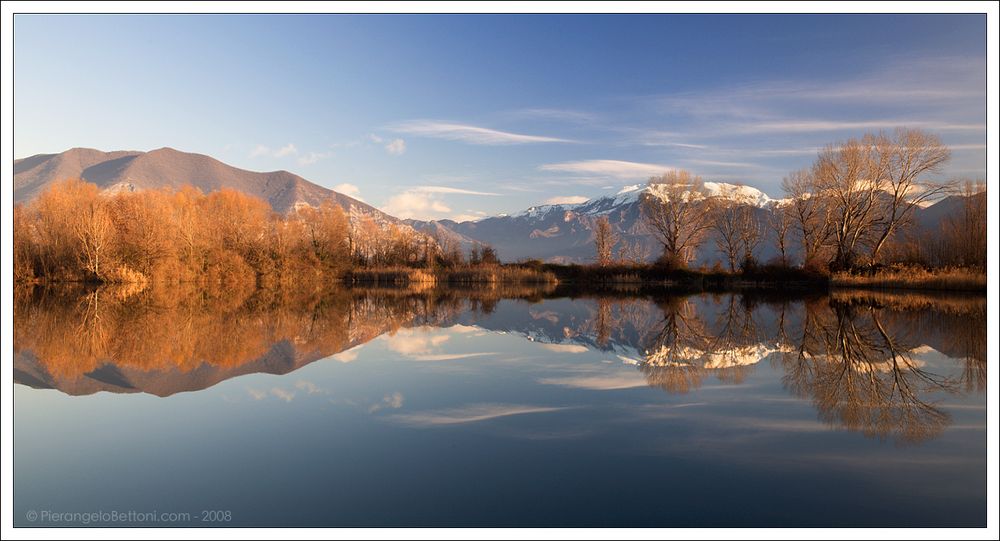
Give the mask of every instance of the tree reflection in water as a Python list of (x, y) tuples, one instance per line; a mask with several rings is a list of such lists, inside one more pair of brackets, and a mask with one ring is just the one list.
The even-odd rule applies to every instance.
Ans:
[[(496, 285), (481, 288), (365, 289), (332, 288), (324, 291), (210, 290), (176, 286), (171, 288), (39, 288), (15, 291), (15, 381), (36, 387), (56, 388), (72, 395), (101, 391), (154, 393), (161, 396), (208, 387), (226, 379), (253, 372), (286, 373), (407, 326), (450, 326), (456, 322), (519, 332), (557, 342), (570, 340), (593, 348), (631, 354), (650, 386), (672, 393), (689, 393), (701, 387), (710, 375), (729, 385), (744, 382), (760, 362), (768, 360), (783, 373), (782, 384), (797, 396), (811, 400), (825, 423), (876, 438), (912, 443), (934, 438), (951, 423), (950, 416), (937, 405), (944, 393), (983, 392), (986, 386), (986, 305), (983, 297), (940, 297), (912, 294), (834, 292), (829, 296), (802, 299), (760, 298), (751, 295), (679, 296), (650, 299), (636, 296), (575, 299), (572, 306), (586, 309), (584, 317), (545, 312), (554, 320), (551, 329), (538, 328), (530, 312), (532, 304), (557, 295), (552, 289), (513, 288)], [(962, 363), (953, 375), (936, 374), (926, 367), (917, 338), (937, 337), (934, 348)], [(510, 308), (500, 323), (490, 319), (502, 299), (521, 299), (522, 316), (512, 317)]]

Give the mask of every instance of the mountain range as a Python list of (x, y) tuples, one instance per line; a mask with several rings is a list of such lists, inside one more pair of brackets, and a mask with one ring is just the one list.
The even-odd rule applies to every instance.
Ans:
[(166, 187), (177, 188), (189, 184), (207, 193), (224, 188), (231, 188), (260, 198), (268, 202), (275, 211), (284, 213), (303, 205), (316, 206), (330, 198), (352, 215), (360, 213), (397, 221), (381, 211), (361, 201), (318, 185), (288, 171), (253, 172), (231, 166), (206, 155), (183, 152), (170, 148), (163, 148), (147, 152), (133, 151), (104, 152), (92, 149), (74, 148), (58, 154), (40, 154), (15, 161), (15, 203), (33, 199), (52, 183), (70, 178), (78, 178), (95, 184), (107, 191), (131, 191)]
[[(304, 205), (316, 206), (325, 200), (335, 201), (353, 218), (366, 214), (379, 221), (403, 224), (438, 238), (448, 237), (466, 249), (476, 244), (488, 244), (494, 247), (502, 261), (533, 259), (567, 263), (592, 261), (594, 257), (594, 227), (599, 218), (606, 216), (622, 240), (649, 259), (659, 253), (659, 245), (643, 226), (640, 199), (651, 187), (639, 185), (628, 186), (617, 193), (574, 204), (534, 206), (515, 214), (493, 216), (474, 221), (432, 220), (400, 220), (356, 199), (321, 186), (287, 171), (253, 172), (237, 168), (205, 155), (163, 148), (147, 152), (133, 151), (104, 152), (92, 149), (74, 148), (58, 154), (40, 154), (15, 161), (14, 194), (15, 203), (32, 200), (52, 183), (69, 178), (79, 178), (95, 184), (109, 192), (190, 185), (208, 192), (229, 187), (266, 200), (276, 212), (284, 213)], [(714, 195), (752, 204), (763, 219), (781, 202), (752, 187), (706, 181), (705, 188)], [(963, 197), (951, 196), (914, 212), (915, 223), (928, 230), (938, 229), (943, 219), (961, 210)], [(766, 238), (760, 247), (759, 259), (765, 261), (778, 255), (772, 239)], [(704, 249), (696, 263), (711, 263), (718, 259), (715, 250)]]

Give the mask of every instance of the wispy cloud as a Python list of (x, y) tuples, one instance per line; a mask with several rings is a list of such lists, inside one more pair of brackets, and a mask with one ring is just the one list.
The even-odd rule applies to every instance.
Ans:
[(324, 152), (310, 152), (299, 157), (298, 162), (301, 165), (310, 165), (330, 157), (334, 154), (329, 151)]
[(563, 353), (584, 353), (591, 350), (585, 346), (578, 344), (560, 344), (549, 343), (545, 344), (540, 344), (542, 348), (549, 351)]
[(278, 149), (274, 153), (275, 157), (284, 157), (294, 155), (298, 153), (298, 151), (294, 144), (288, 142), (288, 144)]
[(446, 361), (480, 357), (487, 356), (496, 355), (498, 352), (476, 352), (474, 353), (435, 354), (419, 354), (409, 355), (409, 359), (417, 361)]
[(388, 128), (393, 131), (427, 137), (458, 141), (479, 145), (508, 145), (532, 143), (566, 143), (574, 141), (555, 137), (522, 134), (463, 124), (429, 120), (416, 120), (396, 124)]
[(980, 131), (985, 130), (985, 124), (965, 123), (954, 123), (907, 119), (895, 119), (852, 121), (824, 120), (820, 119), (791, 119), (787, 120), (752, 122), (735, 126), (739, 131), (747, 133), (779, 132), (784, 133), (819, 132), (825, 132), (855, 130), (875, 130), (890, 129), (902, 126), (922, 128), (937, 131)]
[(408, 190), (401, 193), (391, 196), (387, 203), (381, 207), (382, 211), (401, 219), (438, 219), (451, 212), (451, 208), (432, 194), (413, 190)]
[(394, 334), (383, 336), (389, 350), (405, 355), (428, 354), (446, 342), (450, 340), (450, 336), (446, 334), (432, 334), (429, 328), (409, 328), (405, 329), (401, 329)]
[[(248, 394), (255, 400), (259, 401), (269, 397), (273, 397), (286, 402), (293, 402), (297, 392), (293, 389), (286, 389), (279, 387), (274, 387), (268, 390), (261, 390), (250, 388), (247, 389)], [(310, 382), (301, 380), (294, 385), (295, 389), (301, 390), (309, 394), (325, 394), (326, 392)]]
[(635, 162), (615, 160), (584, 160), (541, 165), (539, 169), (543, 171), (565, 172), (623, 179), (645, 178), (661, 174), (675, 168), (668, 165)]
[(347, 363), (352, 362), (357, 359), (360, 352), (364, 345), (359, 345), (349, 349), (330, 356), (330, 358), (339, 361), (337, 362)]
[(395, 421), (414, 426), (423, 427), (435, 427), (480, 422), (510, 416), (560, 411), (568, 408), (562, 407), (551, 407), (524, 405), (494, 404), (474, 404), (457, 408), (427, 411), (418, 413), (394, 415), (389, 418)]
[(470, 195), (483, 196), (496, 196), (500, 195), (499, 193), (478, 191), (444, 186), (419, 186), (411, 189), (411, 190), (423, 193), (448, 194)]
[(369, 413), (374, 413), (383, 409), (398, 409), (402, 407), (404, 402), (404, 395), (400, 392), (393, 392), (395, 393), (388, 394), (383, 397), (381, 401), (368, 408)]
[(649, 385), (645, 377), (638, 371), (632, 370), (615, 374), (576, 376), (540, 379), (539, 383), (546, 385), (552, 385), (590, 390), (616, 390), (648, 387)]
[(295, 383), (295, 388), (305, 392), (310, 395), (317, 394), (327, 394), (327, 391), (321, 388), (314, 383), (310, 381), (306, 380), (300, 380)]
[(289, 143), (279, 148), (274, 149), (262, 144), (258, 144), (250, 151), (250, 157), (269, 157), (282, 158), (298, 154), (298, 150), (294, 144)]
[(392, 155), (402, 155), (406, 150), (406, 142), (402, 139), (398, 138), (394, 139), (385, 145), (385, 148), (388, 153)]
[(400, 218), (407, 219), (434, 219), (447, 217), (453, 210), (440, 197), (447, 195), (496, 196), (501, 194), (491, 192), (487, 192), (443, 186), (418, 186), (406, 190), (391, 197), (382, 208), (383, 211)]
[(584, 196), (556, 196), (548, 198), (544, 202), (545, 204), (554, 205), (573, 205), (583, 203), (589, 200), (589, 198)]
[(547, 108), (528, 108), (511, 112), (511, 116), (525, 118), (534, 118), (579, 123), (588, 123), (597, 120), (597, 115), (587, 112), (567, 109)]
[(685, 162), (700, 165), (721, 167), (746, 168), (755, 168), (760, 165), (747, 162), (737, 162), (723, 161), (699, 159), (689, 159)]
[(360, 188), (356, 185), (349, 183), (343, 183), (335, 185), (332, 189), (335, 191), (361, 201), (364, 201), (361, 196), (360, 192)]

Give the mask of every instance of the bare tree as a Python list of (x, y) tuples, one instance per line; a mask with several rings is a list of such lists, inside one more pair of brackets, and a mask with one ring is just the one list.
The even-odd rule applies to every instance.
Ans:
[(832, 226), (830, 218), (831, 207), (825, 204), (821, 197), (813, 193), (814, 183), (813, 170), (806, 169), (794, 172), (783, 180), (783, 188), (791, 200), (789, 210), (792, 215), (795, 230), (801, 241), (803, 252), (803, 266), (807, 268), (816, 268), (821, 265), (820, 254), (832, 234)]
[(762, 224), (756, 214), (755, 208), (740, 195), (742, 191), (741, 186), (738, 185), (725, 189), (715, 207), (714, 218), (711, 227), (716, 232), (715, 241), (718, 248), (726, 257), (731, 271), (735, 271), (738, 266), (745, 266), (750, 263), (753, 258), (753, 254), (763, 238), (763, 229)]
[(606, 216), (602, 216), (596, 221), (595, 236), (595, 245), (598, 264), (603, 267), (612, 263), (613, 257), (613, 249), (618, 241), (618, 236), (614, 231)]
[(712, 227), (715, 234), (714, 238), (716, 246), (726, 259), (730, 272), (735, 272), (741, 251), (740, 246), (740, 219), (737, 205), (720, 205), (716, 212)]
[(752, 205), (742, 204), (737, 207), (737, 230), (742, 259), (740, 263), (745, 271), (748, 267), (755, 264), (756, 259), (754, 254), (764, 237), (764, 225), (757, 215), (756, 210)]
[(936, 258), (938, 263), (973, 267), (985, 270), (987, 250), (987, 220), (985, 191), (987, 187), (982, 180), (972, 181), (966, 180), (962, 188), (962, 205), (960, 213), (944, 219), (940, 250)]
[(790, 233), (795, 222), (794, 205), (778, 205), (773, 207), (768, 215), (768, 225), (775, 235), (775, 243), (780, 255), (780, 261), (783, 266), (788, 266), (789, 260), (787, 256)]
[(649, 188), (641, 200), (641, 206), (646, 225), (663, 246), (662, 261), (668, 265), (682, 267), (686, 265), (703, 241), (706, 233), (712, 225), (711, 200), (704, 188), (701, 178), (693, 175), (686, 171), (668, 171), (662, 176), (650, 178)]
[(813, 195), (821, 197), (823, 202), (829, 205), (836, 251), (832, 264), (834, 269), (849, 269), (855, 267), (859, 254), (859, 250), (867, 239), (865, 235), (873, 235), (875, 223), (880, 219), (882, 190), (885, 186), (889, 167), (889, 156), (878, 150), (879, 140), (869, 134), (860, 139), (851, 139), (838, 146), (828, 146), (819, 156), (814, 166), (813, 180), (814, 186)]
[(651, 252), (648, 246), (638, 239), (629, 242), (628, 240), (622, 240), (618, 252), (618, 261), (623, 264), (627, 263), (635, 265), (641, 264), (645, 262), (650, 258)]
[(73, 231), (80, 244), (84, 267), (96, 277), (101, 277), (104, 269), (100, 266), (105, 260), (113, 239), (113, 225), (106, 208), (105, 202), (96, 196), (84, 205), (73, 224)]
[(878, 163), (888, 162), (883, 188), (889, 197), (876, 223), (881, 230), (873, 246), (871, 256), (873, 263), (878, 260), (879, 253), (894, 233), (908, 223), (914, 208), (951, 190), (955, 184), (947, 182), (933, 182), (922, 177), (926, 174), (936, 172), (950, 157), (950, 150), (943, 145), (938, 137), (920, 130), (900, 128), (896, 130), (894, 139), (882, 134), (873, 137)]

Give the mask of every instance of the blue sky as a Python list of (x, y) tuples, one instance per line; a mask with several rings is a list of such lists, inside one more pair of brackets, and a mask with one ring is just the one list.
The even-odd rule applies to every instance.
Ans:
[(869, 131), (904, 126), (924, 128), (939, 135), (954, 151), (942, 176), (985, 178), (986, 19), (978, 15), (786, 15), (533, 15), (473, 16), (451, 15), (209, 15), (193, 16), (19, 15), (15, 17), (15, 153), (17, 157), (81, 148), (150, 150), (166, 146), (206, 154), (251, 171), (285, 169), (364, 200), (400, 217), (463, 219), (515, 211), (546, 201), (573, 201), (612, 193), (668, 168), (686, 168), (709, 180), (746, 183), (778, 197), (783, 176), (812, 162), (818, 147)]

